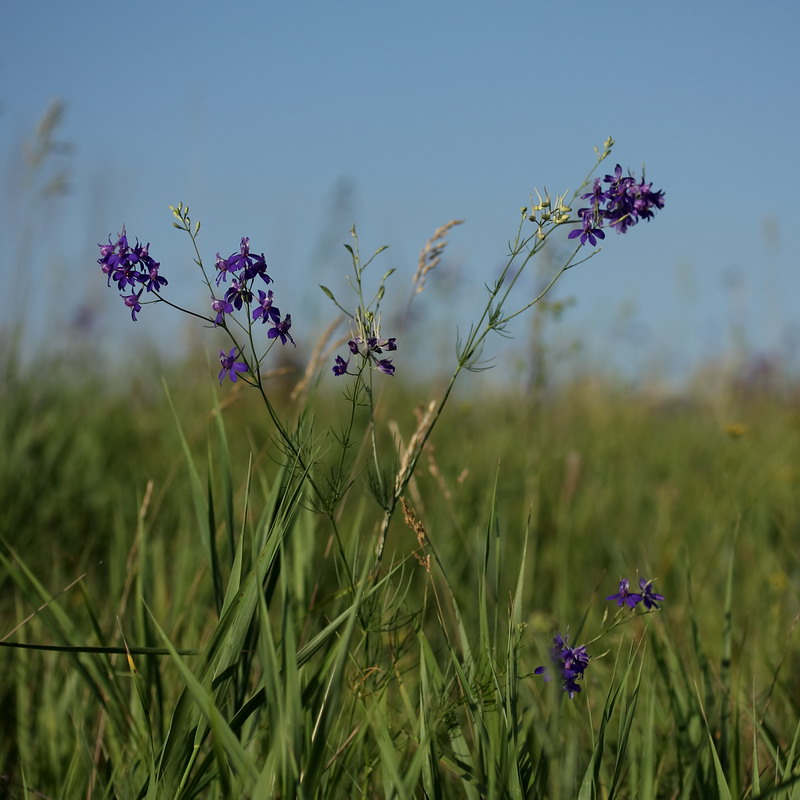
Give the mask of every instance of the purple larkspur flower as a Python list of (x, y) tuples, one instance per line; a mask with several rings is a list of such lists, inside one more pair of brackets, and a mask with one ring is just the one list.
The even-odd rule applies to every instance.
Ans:
[(264, 324), (269, 318), (276, 326), (280, 321), (280, 310), (273, 305), (273, 293), (271, 289), (266, 293), (262, 290), (258, 290), (259, 303), (253, 312), (253, 320), (261, 319)]
[[(568, 693), (570, 700), (577, 693), (582, 691), (577, 681), (583, 678), (583, 674), (588, 666), (590, 658), (584, 645), (573, 648), (568, 646), (568, 635), (562, 636), (558, 633), (554, 638), (554, 646), (550, 649), (550, 654), (553, 665), (558, 669), (562, 683), (562, 689)], [(535, 674), (542, 675), (546, 682), (550, 679), (547, 667), (541, 666), (534, 670)]]
[[(597, 243), (597, 239), (605, 239), (605, 234), (601, 228), (595, 221), (593, 213), (583, 213), (583, 227), (580, 229), (576, 229), (570, 232), (568, 238), (573, 239), (580, 236), (580, 244), (585, 245), (587, 241), (594, 247)], [(591, 209), (583, 209), (580, 211), (591, 212)]]
[(384, 348), (385, 350), (392, 351), (397, 349), (396, 342), (396, 338), (385, 339), (373, 336), (367, 339), (367, 345), (369, 352), (382, 353)]
[(267, 334), (269, 339), (279, 338), (284, 346), (288, 338), (294, 346), (295, 343), (289, 331), (291, 324), (291, 315), (287, 314), (283, 321), (276, 323), (273, 327), (268, 330)]
[(591, 192), (582, 195), (580, 199), (585, 199), (592, 198), (592, 208), (599, 208), (602, 203), (607, 199), (607, 195), (603, 189), (600, 178), (596, 178), (593, 183), (593, 187)]
[(253, 300), (253, 295), (244, 282), (234, 277), (231, 287), (225, 292), (225, 300), (232, 304), (237, 310), (241, 310), (243, 303), (249, 304)]
[(640, 578), (639, 583), (641, 591), (641, 598), (646, 610), (659, 609), (658, 603), (664, 600), (663, 596), (653, 591), (652, 586), (652, 581), (648, 581), (644, 578)]
[(644, 173), (639, 183), (629, 171), (628, 176), (623, 176), (621, 166), (617, 164), (613, 175), (606, 175), (603, 181), (609, 184), (606, 194), (607, 201), (604, 216), (619, 233), (624, 233), (641, 219), (651, 219), (654, 215), (653, 209), (664, 208), (664, 191), (652, 192), (652, 183), (645, 183)]
[(237, 373), (243, 373), (248, 371), (248, 367), (246, 363), (242, 362), (237, 362), (235, 359), (237, 347), (235, 347), (226, 355), (225, 351), (220, 351), (219, 356), (222, 367), (219, 374), (219, 380), (221, 385), (227, 372), (231, 382), (237, 382)]
[[(141, 310), (140, 298), (144, 290), (157, 293), (163, 285), (167, 285), (168, 280), (159, 274), (160, 264), (153, 259), (149, 252), (149, 243), (144, 245), (137, 240), (135, 245), (131, 248), (124, 225), (115, 243), (110, 236), (107, 244), (99, 244), (101, 256), (98, 260), (102, 271), (107, 277), (108, 285), (115, 281), (120, 294), (129, 288), (130, 293), (120, 295), (127, 307), (131, 309), (133, 321), (136, 321), (136, 313)], [(141, 287), (137, 293), (136, 287)]]
[(631, 592), (628, 579), (621, 579), (619, 583), (619, 592), (605, 598), (610, 601), (616, 601), (619, 607), (626, 606), (632, 609), (640, 603), (643, 603), (647, 611), (660, 608), (658, 603), (664, 600), (663, 596), (653, 591), (652, 586), (652, 581), (649, 581), (644, 578), (640, 578), (639, 581), (640, 592)]
[(216, 254), (215, 266), (218, 271), (216, 282), (217, 286), (219, 286), (220, 282), (227, 282), (227, 276), (231, 271), (229, 261), (230, 260), (221, 258), (219, 251)]
[(163, 286), (168, 284), (167, 279), (160, 275), (158, 271), (160, 266), (159, 262), (153, 262), (152, 266), (150, 266), (145, 284), (147, 292), (158, 292), (161, 288)]
[(335, 359), (335, 363), (332, 369), (333, 373), (338, 376), (345, 374), (347, 370), (349, 361), (345, 361), (341, 356), (337, 355)]
[[(617, 164), (613, 174), (606, 174), (602, 181), (598, 177), (594, 180), (591, 191), (582, 195), (580, 199), (591, 199), (591, 206), (579, 209), (578, 214), (582, 222), (582, 227), (570, 232), (569, 239), (580, 237), (580, 245), (588, 243), (595, 247), (598, 239), (606, 238), (602, 228), (606, 225), (614, 228), (619, 233), (626, 233), (628, 229), (642, 219), (649, 220), (653, 218), (655, 210), (664, 208), (664, 191), (652, 191), (652, 183), (646, 183), (643, 173), (641, 181), (637, 181), (630, 172), (624, 176), (621, 165)], [(605, 189), (602, 184), (609, 184)]]
[(218, 325), (223, 324), (224, 320), (224, 314), (229, 313), (233, 313), (233, 307), (231, 303), (224, 299), (217, 299), (212, 296), (211, 303), (212, 308), (217, 314), (213, 324)]
[(606, 597), (607, 600), (615, 600), (620, 608), (624, 605), (632, 608), (643, 599), (641, 594), (629, 592), (629, 581), (626, 579), (621, 579), (619, 583), (619, 592), (613, 595)]
[[(395, 374), (395, 368), (390, 359), (385, 358), (379, 359), (377, 354), (383, 354), (384, 350), (389, 351), (397, 350), (396, 337), (384, 338), (374, 334), (366, 339), (357, 336), (347, 342), (350, 352), (354, 355), (361, 355), (364, 360), (372, 362), (377, 369), (387, 375)], [(335, 365), (332, 369), (335, 375), (345, 374), (346, 370), (339, 371), (340, 361), (344, 363), (344, 360), (337, 356)]]
[(217, 284), (227, 280), (227, 273), (238, 277), (243, 282), (247, 281), (259, 276), (268, 284), (273, 281), (266, 273), (267, 266), (264, 255), (255, 255), (250, 253), (250, 237), (242, 237), (239, 252), (232, 253), (227, 259), (223, 259), (218, 252), (215, 264), (219, 273), (216, 280)]
[(131, 311), (132, 320), (137, 321), (136, 314), (141, 311), (142, 307), (139, 301), (144, 290), (140, 289), (138, 293), (123, 296), (124, 303)]

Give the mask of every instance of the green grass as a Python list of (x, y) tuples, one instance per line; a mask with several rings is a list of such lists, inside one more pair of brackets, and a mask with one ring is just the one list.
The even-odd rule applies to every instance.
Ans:
[[(406, 495), (427, 537), (421, 553), (416, 533), (395, 516), (379, 572), (373, 566), (381, 516), (361, 481), (352, 485), (333, 523), (313, 510), (299, 464), (282, 463), (262, 411), (247, 391), (218, 390), (212, 381), (175, 370), (168, 374), (169, 397), (156, 383), (66, 379), (57, 369), (28, 374), (9, 364), (0, 402), (6, 457), (2, 462), (2, 632), (8, 641), (61, 647), (48, 650), (2, 648), (0, 691), (4, 712), (0, 756), (3, 793), (10, 797), (281, 797), (514, 798), (799, 797), (800, 723), (796, 614), (800, 576), (794, 540), (800, 521), (800, 424), (796, 397), (728, 389), (709, 403), (699, 393), (671, 399), (597, 379), (571, 382), (539, 400), (510, 392), (463, 395), (446, 409)], [(566, 630), (592, 654), (582, 693), (570, 702), (557, 686), (531, 674), (547, 657), (553, 632)], [(616, 609), (603, 599), (636, 572), (656, 578), (665, 608), (606, 632)], [(394, 382), (379, 406), (382, 432), (392, 420), (406, 442), (415, 429), (414, 406), (430, 398)], [(335, 393), (318, 404), (334, 419), (347, 403)], [(329, 422), (321, 413), (313, 425), (322, 431)]]

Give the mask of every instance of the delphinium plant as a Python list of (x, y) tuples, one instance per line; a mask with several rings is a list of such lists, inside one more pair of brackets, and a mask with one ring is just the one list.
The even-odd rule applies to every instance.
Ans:
[[(303, 407), (287, 419), (272, 399), (264, 368), (274, 347), (304, 346), (304, 332), (292, 328), (292, 315), (279, 310), (279, 273), (268, 267), (265, 255), (252, 249), (247, 235), (226, 259), (217, 252), (212, 269), (208, 269), (197, 244), (201, 225), (190, 218), (187, 205), (171, 206), (175, 227), (189, 235), (200, 277), (209, 295), (206, 309), (180, 308), (168, 298), (168, 283), (146, 245), (131, 243), (125, 230), (101, 246), (99, 262), (109, 285), (116, 287), (134, 322), (158, 302), (198, 318), (221, 335), (219, 382), (243, 382), (259, 393), (284, 459), (285, 485), (272, 513), (294, 516), (301, 501), (325, 517), (335, 539), (350, 601), (347, 612), (321, 632), (330, 646), (334, 634), (339, 642), (337, 657), (325, 662), (334, 679), (334, 694), (340, 692), (348, 661), (363, 659), (360, 671), (384, 662), (386, 593), (398, 581), (397, 564), (382, 568), (392, 522), (406, 495), (420, 458), (462, 372), (482, 370), (484, 347), (489, 336), (504, 333), (509, 323), (539, 303), (565, 273), (592, 257), (610, 229), (622, 235), (664, 206), (664, 194), (617, 165), (609, 175), (585, 179), (577, 191), (550, 196), (546, 191), (521, 210), (517, 230), (502, 272), (489, 286), (483, 310), (458, 344), (456, 364), (442, 394), (419, 415), (417, 428), (399, 454), (386, 444), (377, 411), (376, 381), (394, 380), (401, 369), (402, 336), (382, 328), (382, 304), (393, 269), (389, 269), (370, 287), (367, 271), (384, 248), (362, 260), (355, 228), (347, 248), (353, 265), (349, 280), (353, 302), (336, 296), (325, 286), (320, 287), (343, 316), (348, 329), (343, 346), (326, 366), (320, 356), (313, 365), (321, 378), (326, 371), (343, 384), (347, 407), (343, 423), (329, 434), (323, 446), (307, 421), (308, 408)], [(314, 734), (304, 748), (312, 767), (279, 770), (279, 782), (287, 789), (292, 782), (318, 789), (326, 784), (318, 760), (336, 749), (322, 743), (331, 730), (335, 705), (318, 701)], [(362, 470), (381, 517), (376, 527), (363, 525), (364, 539), (356, 550), (346, 544), (339, 528), (343, 503)], [(566, 259), (537, 297), (517, 303), (515, 289), (530, 263), (554, 238), (574, 244)], [(590, 658), (585, 646), (569, 647), (567, 636), (557, 635), (551, 655), (569, 699), (576, 695)], [(637, 595), (620, 586), (626, 610), (642, 601), (649, 610), (661, 596), (650, 593), (649, 584)], [(479, 760), (473, 763), (472, 781), (482, 791), (494, 782), (491, 770), (478, 769)], [(255, 584), (269, 585), (282, 571), (274, 559), (266, 570), (255, 572)], [(476, 680), (485, 655), (463, 662), (464, 679)], [(420, 548), (428, 550), (428, 570), (436, 547), (424, 533), (419, 534)], [(609, 157), (614, 142), (609, 138), (597, 153), (597, 166)], [(385, 682), (369, 678), (366, 682), (377, 695), (385, 692)], [(258, 616), (256, 599), (252, 596), (247, 613), (251, 621)], [(455, 753), (463, 744), (450, 731), (450, 745)], [(395, 621), (400, 617), (399, 606), (387, 615)], [(536, 783), (532, 773), (526, 777), (528, 789)], [(334, 456), (320, 457), (320, 450), (332, 450)], [(360, 461), (363, 442), (369, 455)], [(388, 660), (397, 669), (399, 654)], [(361, 629), (363, 645), (354, 645)], [(253, 552), (255, 565), (263, 553)]]
[[(593, 173), (611, 155), (611, 137), (596, 151), (597, 163), (576, 191), (552, 195), (545, 191), (521, 209), (504, 267), (487, 289), (483, 310), (458, 342), (455, 365), (440, 396), (424, 407), (406, 444), (393, 443), (379, 414), (378, 385), (389, 392), (402, 375), (404, 338), (383, 325), (383, 303), (394, 269), (374, 281), (368, 271), (384, 247), (363, 260), (354, 227), (348, 250), (352, 266), (349, 299), (322, 288), (348, 327), (341, 339), (315, 348), (297, 402), (289, 414), (273, 395), (267, 369), (275, 347), (309, 353), (305, 321), (294, 322), (280, 295), (280, 273), (247, 235), (226, 258), (217, 251), (212, 267), (200, 252), (200, 227), (183, 203), (171, 208), (174, 226), (188, 235), (207, 300), (200, 308), (182, 308), (168, 294), (176, 275), (162, 268), (149, 247), (123, 230), (100, 246), (100, 269), (138, 325), (160, 304), (193, 317), (212, 330), (219, 343), (218, 383), (245, 385), (258, 394), (270, 425), (277, 473), (255, 512), (249, 469), (240, 531), (234, 530), (234, 492), (214, 487), (214, 462), (205, 487), (183, 436), (198, 528), (205, 528), (215, 614), (204, 639), (181, 651), (142, 598), (137, 633), (146, 639), (98, 649), (107, 654), (124, 651), (134, 687), (128, 700), (111, 670), (82, 671), (98, 697), (114, 697), (106, 780), (107, 789), (141, 797), (354, 797), (531, 796), (551, 789), (570, 797), (576, 776), (591, 794), (606, 777), (600, 766), (602, 747), (580, 775), (560, 778), (552, 726), (559, 708), (579, 695), (598, 640), (643, 610), (656, 611), (663, 598), (643, 579), (638, 593), (621, 581), (617, 615), (586, 645), (569, 644), (572, 634), (556, 634), (549, 667), (523, 666), (525, 584), (520, 568), (505, 637), (490, 619), (488, 564), (493, 520), (487, 525), (486, 548), (477, 589), (478, 642), (471, 641), (463, 620), (469, 614), (448, 582), (447, 567), (409, 500), (416, 469), (462, 373), (482, 370), (485, 342), (542, 300), (565, 273), (592, 258), (609, 230), (623, 234), (664, 207), (664, 193), (618, 166), (601, 178)], [(415, 556), (428, 580), (420, 604), (411, 604), (406, 563), (387, 548), (399, 510), (420, 544)], [(565, 260), (537, 297), (517, 299), (522, 278), (536, 256), (553, 240), (572, 245)], [(345, 397), (341, 421), (322, 435), (315, 429), (312, 386), (327, 378)], [(558, 674), (563, 692), (548, 695), (551, 721), (541, 725), (536, 716), (534, 675)], [(183, 692), (171, 707), (164, 699), (161, 660), (168, 657), (178, 673)], [(220, 505), (228, 533), (228, 562), (223, 569), (216, 539)], [(602, 734), (624, 683), (617, 680), (608, 691)], [(455, 222), (438, 231), (430, 251), (432, 265), (441, 254), (443, 235)], [(372, 514), (353, 487), (363, 478), (374, 505)], [(324, 542), (333, 543), (331, 561), (318, 552)], [(430, 270), (420, 269), (415, 277), (415, 292)]]

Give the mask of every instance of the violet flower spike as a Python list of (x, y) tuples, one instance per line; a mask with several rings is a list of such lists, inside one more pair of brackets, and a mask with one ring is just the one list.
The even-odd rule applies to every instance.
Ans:
[(243, 362), (235, 362), (236, 347), (234, 347), (227, 356), (224, 351), (220, 351), (219, 355), (222, 368), (219, 374), (219, 381), (221, 385), (227, 372), (231, 382), (237, 382), (237, 373), (243, 373), (249, 371), (247, 364)]

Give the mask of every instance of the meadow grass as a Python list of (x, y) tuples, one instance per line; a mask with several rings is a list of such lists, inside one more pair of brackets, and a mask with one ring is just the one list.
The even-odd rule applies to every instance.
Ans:
[[(673, 394), (597, 376), (550, 385), (542, 326), (559, 305), (541, 303), (551, 286), (613, 227), (622, 233), (663, 206), (663, 193), (617, 168), (610, 176), (522, 209), (504, 269), (486, 288), (485, 309), (459, 337), (455, 366), (448, 379), (398, 374), (388, 354), (413, 342), (411, 303), (435, 274), (456, 219), (441, 226), (422, 250), (405, 318), (391, 339), (381, 335), (381, 305), (391, 269), (375, 282), (353, 236), (350, 302), (321, 287), (350, 326), (350, 334), (335, 342), (336, 322), (294, 367), (282, 347), (293, 344), (290, 321), (258, 287), (272, 280), (245, 236), (238, 252), (206, 269), (187, 206), (173, 207), (174, 226), (188, 235), (213, 311), (173, 305), (157, 261), (123, 235), (101, 246), (100, 265), (134, 320), (161, 302), (217, 329), (223, 390), (208, 375), (208, 363), (160, 364), (154, 353), (109, 369), (85, 340), (76, 357), (21, 356), (13, 335), (1, 358), (0, 419), (6, 456), (0, 462), (0, 640), (3, 725), (0, 731), (0, 792), (14, 798), (613, 798), (800, 797), (797, 621), (800, 422), (797, 387), (723, 382)], [(485, 341), (525, 312), (533, 313), (531, 357), (537, 378), (523, 391), (499, 381), (463, 386), (459, 375), (482, 370)], [(553, 234), (575, 248), (530, 297), (522, 274)], [(619, 607), (608, 596), (636, 589), (644, 578), (635, 608)], [(597, 167), (612, 151), (611, 137), (597, 150)], [(665, 599), (645, 614), (650, 591)], [(266, 358), (279, 341), (279, 364)]]
[[(795, 797), (798, 766), (797, 553), (792, 539), (800, 521), (798, 394), (729, 386), (709, 399), (698, 392), (670, 396), (597, 378), (578, 379), (536, 397), (509, 390), (460, 394), (429, 440), (406, 492), (406, 519), (393, 518), (378, 572), (373, 553), (380, 527), (369, 492), (354, 483), (333, 525), (314, 507), (297, 465), (275, 458), (275, 438), (251, 391), (217, 389), (193, 370), (171, 371), (164, 389), (131, 377), (127, 384), (65, 378), (58, 370), (29, 372), (9, 362), (0, 406), (7, 457), (3, 460), (2, 631), (3, 641), (45, 646), (44, 650), (3, 647), (3, 724), (0, 758), (3, 792), (8, 797), (630, 797)], [(588, 644), (592, 659), (575, 699), (536, 676), (557, 630)], [(607, 601), (619, 577), (652, 576), (666, 599), (659, 613), (621, 615), (626, 623), (613, 627), (616, 605)], [(398, 383), (380, 404), (380, 423), (407, 443), (417, 426), (420, 389)], [(336, 390), (319, 405), (333, 416), (346, 402)], [(291, 407), (287, 391), (273, 400), (282, 409)]]

